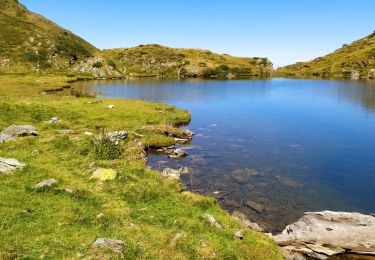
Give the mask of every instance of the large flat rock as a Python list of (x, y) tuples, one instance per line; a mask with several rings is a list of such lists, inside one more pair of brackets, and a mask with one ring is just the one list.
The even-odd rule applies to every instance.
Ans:
[(335, 212), (329, 211), (321, 212), (308, 212), (301, 218), (297, 222), (286, 227), (282, 233), (273, 237), (278, 244), (288, 250), (294, 252), (298, 252), (311, 257), (325, 259), (329, 256), (345, 253), (352, 253), (370, 255), (375, 255), (375, 216), (371, 215), (365, 215), (358, 213)]

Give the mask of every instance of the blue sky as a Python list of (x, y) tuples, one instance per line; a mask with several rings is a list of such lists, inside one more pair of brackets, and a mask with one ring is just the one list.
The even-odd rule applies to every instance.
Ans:
[(215, 0), (191, 0), (187, 1), (147, 0), (108, 0), (104, 1), (86, 0), (20, 0), (31, 10), (41, 14), (82, 37), (99, 48), (104, 49), (118, 47), (130, 47), (147, 43), (156, 43), (174, 47), (187, 47), (209, 49), (215, 52), (241, 56), (249, 56), (268, 57), (274, 62), (275, 67), (288, 64), (311, 59), (328, 53), (340, 47), (343, 43), (348, 43), (372, 33), (375, 29), (375, 0), (256, 0), (233, 0), (229, 1)]

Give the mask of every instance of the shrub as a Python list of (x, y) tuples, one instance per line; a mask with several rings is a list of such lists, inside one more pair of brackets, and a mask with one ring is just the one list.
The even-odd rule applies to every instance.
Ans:
[(34, 62), (38, 61), (38, 54), (36, 52), (32, 51), (28, 51), (24, 54), (24, 58), (29, 61)]
[(103, 129), (101, 136), (92, 140), (92, 144), (93, 146), (95, 158), (101, 160), (114, 160), (119, 158), (120, 156), (122, 151), (120, 145), (116, 145), (110, 138)]
[(107, 64), (113, 68), (114, 69), (118, 68), (117, 67), (116, 63), (112, 60), (108, 60)]
[(93, 65), (94, 68), (99, 68), (103, 67), (103, 66), (102, 62), (98, 61), (99, 62), (95, 62)]

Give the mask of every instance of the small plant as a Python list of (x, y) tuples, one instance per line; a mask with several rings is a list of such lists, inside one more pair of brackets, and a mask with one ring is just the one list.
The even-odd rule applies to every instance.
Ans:
[(93, 139), (92, 141), (94, 152), (95, 158), (101, 160), (114, 160), (119, 158), (121, 154), (121, 146), (112, 140), (108, 134), (103, 130), (101, 135), (98, 137)]
[(94, 68), (102, 68), (103, 66), (102, 62), (98, 61), (99, 62), (95, 62), (93, 65)]

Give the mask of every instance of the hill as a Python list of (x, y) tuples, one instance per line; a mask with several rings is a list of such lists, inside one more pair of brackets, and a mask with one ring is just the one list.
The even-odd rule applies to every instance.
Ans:
[(95, 47), (72, 33), (62, 28), (45, 18), (29, 11), (21, 4), (16, 0), (0, 0), (0, 71), (11, 72), (15, 72), (64, 69), (68, 68), (78, 61), (91, 57), (98, 51)]
[(266, 58), (247, 58), (235, 57), (224, 54), (220, 55), (207, 50), (195, 49), (180, 49), (167, 47), (155, 44), (149, 45), (142, 45), (132, 48), (114, 49), (106, 50), (101, 53), (101, 58), (107, 61), (107, 63), (117, 68), (123, 75), (136, 76), (184, 77), (217, 78), (233, 78), (256, 77), (270, 77), (272, 70), (272, 63)]
[(374, 33), (364, 38), (349, 44), (344, 44), (343, 47), (323, 57), (319, 57), (309, 62), (301, 62), (281, 68), (275, 71), (275, 75), (282, 76), (302, 77), (349, 78), (355, 79), (364, 78), (375, 78), (375, 31)]

